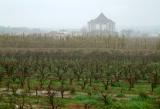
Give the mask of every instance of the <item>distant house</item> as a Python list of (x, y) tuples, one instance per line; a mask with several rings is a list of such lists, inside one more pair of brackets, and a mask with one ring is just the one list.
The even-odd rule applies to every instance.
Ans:
[(111, 33), (115, 32), (115, 22), (114, 22), (106, 17), (102, 12), (97, 18), (92, 20), (88, 22), (88, 29), (90, 33)]

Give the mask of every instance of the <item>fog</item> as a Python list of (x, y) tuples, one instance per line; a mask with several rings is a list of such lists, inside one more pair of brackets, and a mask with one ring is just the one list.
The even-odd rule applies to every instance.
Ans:
[(27, 27), (42, 28), (80, 28), (86, 25), (87, 23), (90, 19), (94, 19), (96, 17), (102, 12), (109, 18), (116, 22), (117, 26), (117, 27), (128, 26), (145, 26), (160, 25), (160, 8), (159, 3), (160, 5), (160, 0), (0, 0), (0, 25), (7, 26), (21, 27), (23, 26)]

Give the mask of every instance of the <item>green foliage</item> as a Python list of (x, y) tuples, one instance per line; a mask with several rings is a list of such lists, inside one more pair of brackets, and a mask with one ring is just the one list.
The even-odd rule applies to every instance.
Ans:
[(12, 107), (7, 104), (3, 103), (5, 104), (1, 103), (0, 104), (0, 109), (11, 109)]
[(78, 96), (74, 96), (76, 97), (74, 98), (77, 103), (87, 104), (92, 105), (96, 105), (98, 102), (98, 98), (95, 96), (90, 96), (80, 95), (76, 95)]
[[(49, 105), (48, 98), (49, 90), (53, 90), (59, 92), (57, 93), (64, 92), (64, 97), (63, 99), (53, 96), (53, 102), (59, 106), (67, 106), (67, 104), (72, 103), (92, 105), (98, 107), (102, 109), (155, 109), (155, 101), (148, 97), (147, 94), (150, 88), (150, 84), (149, 83), (152, 79), (149, 78), (152, 70), (158, 69), (156, 71), (158, 75), (159, 69), (159, 64), (152, 64), (159, 59), (159, 53), (145, 56), (146, 52), (142, 52), (142, 54), (134, 53), (128, 51), (124, 52), (119, 50), (103, 51), (94, 51), (85, 48), (86, 51), (81, 52), (77, 48), (77, 52), (67, 49), (63, 50), (65, 49), (60, 49), (59, 51), (41, 52), (18, 52), (15, 54), (7, 54), (3, 56), (0, 56), (0, 71), (7, 73), (2, 76), (2, 88), (9, 88), (9, 90), (1, 91), (4, 96), (0, 101), (8, 103), (11, 102), (16, 103), (13, 101), (23, 101), (23, 97), (26, 104), (31, 102), (31, 104), (45, 105)], [(16, 95), (16, 100), (12, 97), (8, 97), (8, 93), (10, 94), (11, 90), (15, 85), (17, 89), (23, 88), (24, 92), (23, 96), (19, 95)], [(135, 80), (135, 87), (130, 91), (128, 91), (128, 75), (132, 73)], [(133, 69), (129, 72), (123, 69), (128, 65), (133, 66)], [(28, 79), (30, 83), (31, 87), (30, 93), (26, 92)], [(155, 96), (160, 95), (160, 91), (158, 85), (155, 89)], [(38, 93), (44, 92), (44, 94), (37, 96), (33, 96), (37, 89)], [(42, 78), (43, 87), (40, 89), (40, 79)], [(22, 80), (24, 83), (24, 87), (19, 87)], [(69, 79), (73, 79), (72, 86), (69, 80)], [(139, 96), (130, 100), (133, 96), (137, 96), (139, 93)], [(142, 72), (142, 65), (145, 70)], [(107, 86), (107, 90), (105, 90), (105, 85)], [(144, 83), (139, 83), (139, 80), (143, 82)], [(71, 95), (67, 92), (70, 91)], [(40, 73), (41, 70), (44, 73)], [(156, 81), (158, 84), (158, 79)], [(3, 80), (3, 76), (5, 77)], [(85, 88), (81, 87), (85, 86)], [(114, 95), (117, 94), (117, 96)]]
[(152, 103), (152, 101), (149, 102), (144, 100), (143, 102), (143, 100), (139, 100), (137, 99), (136, 101), (134, 100), (126, 104), (126, 107), (129, 109), (154, 109), (155, 108)]
[(1, 66), (0, 67), (0, 73), (5, 72), (5, 68)]
[(88, 97), (83, 95), (78, 95), (74, 97), (76, 98), (74, 99), (81, 101), (86, 100), (84, 99), (88, 99)]
[(143, 98), (141, 99), (146, 99), (150, 97), (144, 92), (140, 92), (139, 95), (139, 97)]
[(120, 82), (115, 82), (111, 85), (114, 87), (116, 87), (127, 88), (128, 86), (128, 84), (123, 81), (118, 81)]
[(158, 109), (157, 104), (156, 106), (152, 100), (143, 100), (139, 98), (134, 98), (134, 99), (127, 101), (118, 101), (114, 102), (110, 105), (104, 105), (106, 106), (102, 105), (98, 106), (99, 108), (97, 109), (102, 109), (100, 108), (107, 109)]
[(160, 87), (158, 87), (155, 89), (155, 93), (160, 96)]
[(118, 97), (125, 97), (125, 94), (123, 93), (119, 93), (115, 96)]
[(76, 90), (75, 87), (70, 87), (70, 92), (71, 94), (75, 94)]

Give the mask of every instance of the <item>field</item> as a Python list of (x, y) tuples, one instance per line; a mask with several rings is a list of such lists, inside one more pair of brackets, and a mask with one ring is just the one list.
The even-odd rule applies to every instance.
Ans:
[(157, 37), (138, 37), (114, 36), (80, 36), (56, 37), (52, 37), (34, 34), (35, 35), (10, 35), (6, 34), (4, 35), (0, 35), (0, 109), (160, 109), (160, 39)]

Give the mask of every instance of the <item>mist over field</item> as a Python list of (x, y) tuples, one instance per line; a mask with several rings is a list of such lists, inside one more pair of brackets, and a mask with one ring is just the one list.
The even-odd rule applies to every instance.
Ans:
[(0, 0), (0, 109), (160, 109), (160, 5), (160, 0)]
[(127, 28), (140, 27), (149, 28), (153, 30), (152, 27), (155, 28), (157, 25), (159, 30), (160, 26), (160, 22), (159, 24), (160, 14), (160, 6), (159, 8), (160, 1), (158, 0), (117, 0), (82, 0), (77, 0), (79, 1), (71, 0), (65, 0), (67, 1), (59, 0), (22, 0), (11, 0), (0, 0), (0, 14), (1, 16), (0, 21), (0, 25), (3, 26), (18, 27), (39, 28), (49, 28), (54, 30), (55, 29), (79, 29), (86, 25), (86, 24), (89, 20), (94, 18), (97, 17), (102, 11), (106, 16), (107, 17), (112, 19), (116, 22), (118, 31), (120, 29)]

